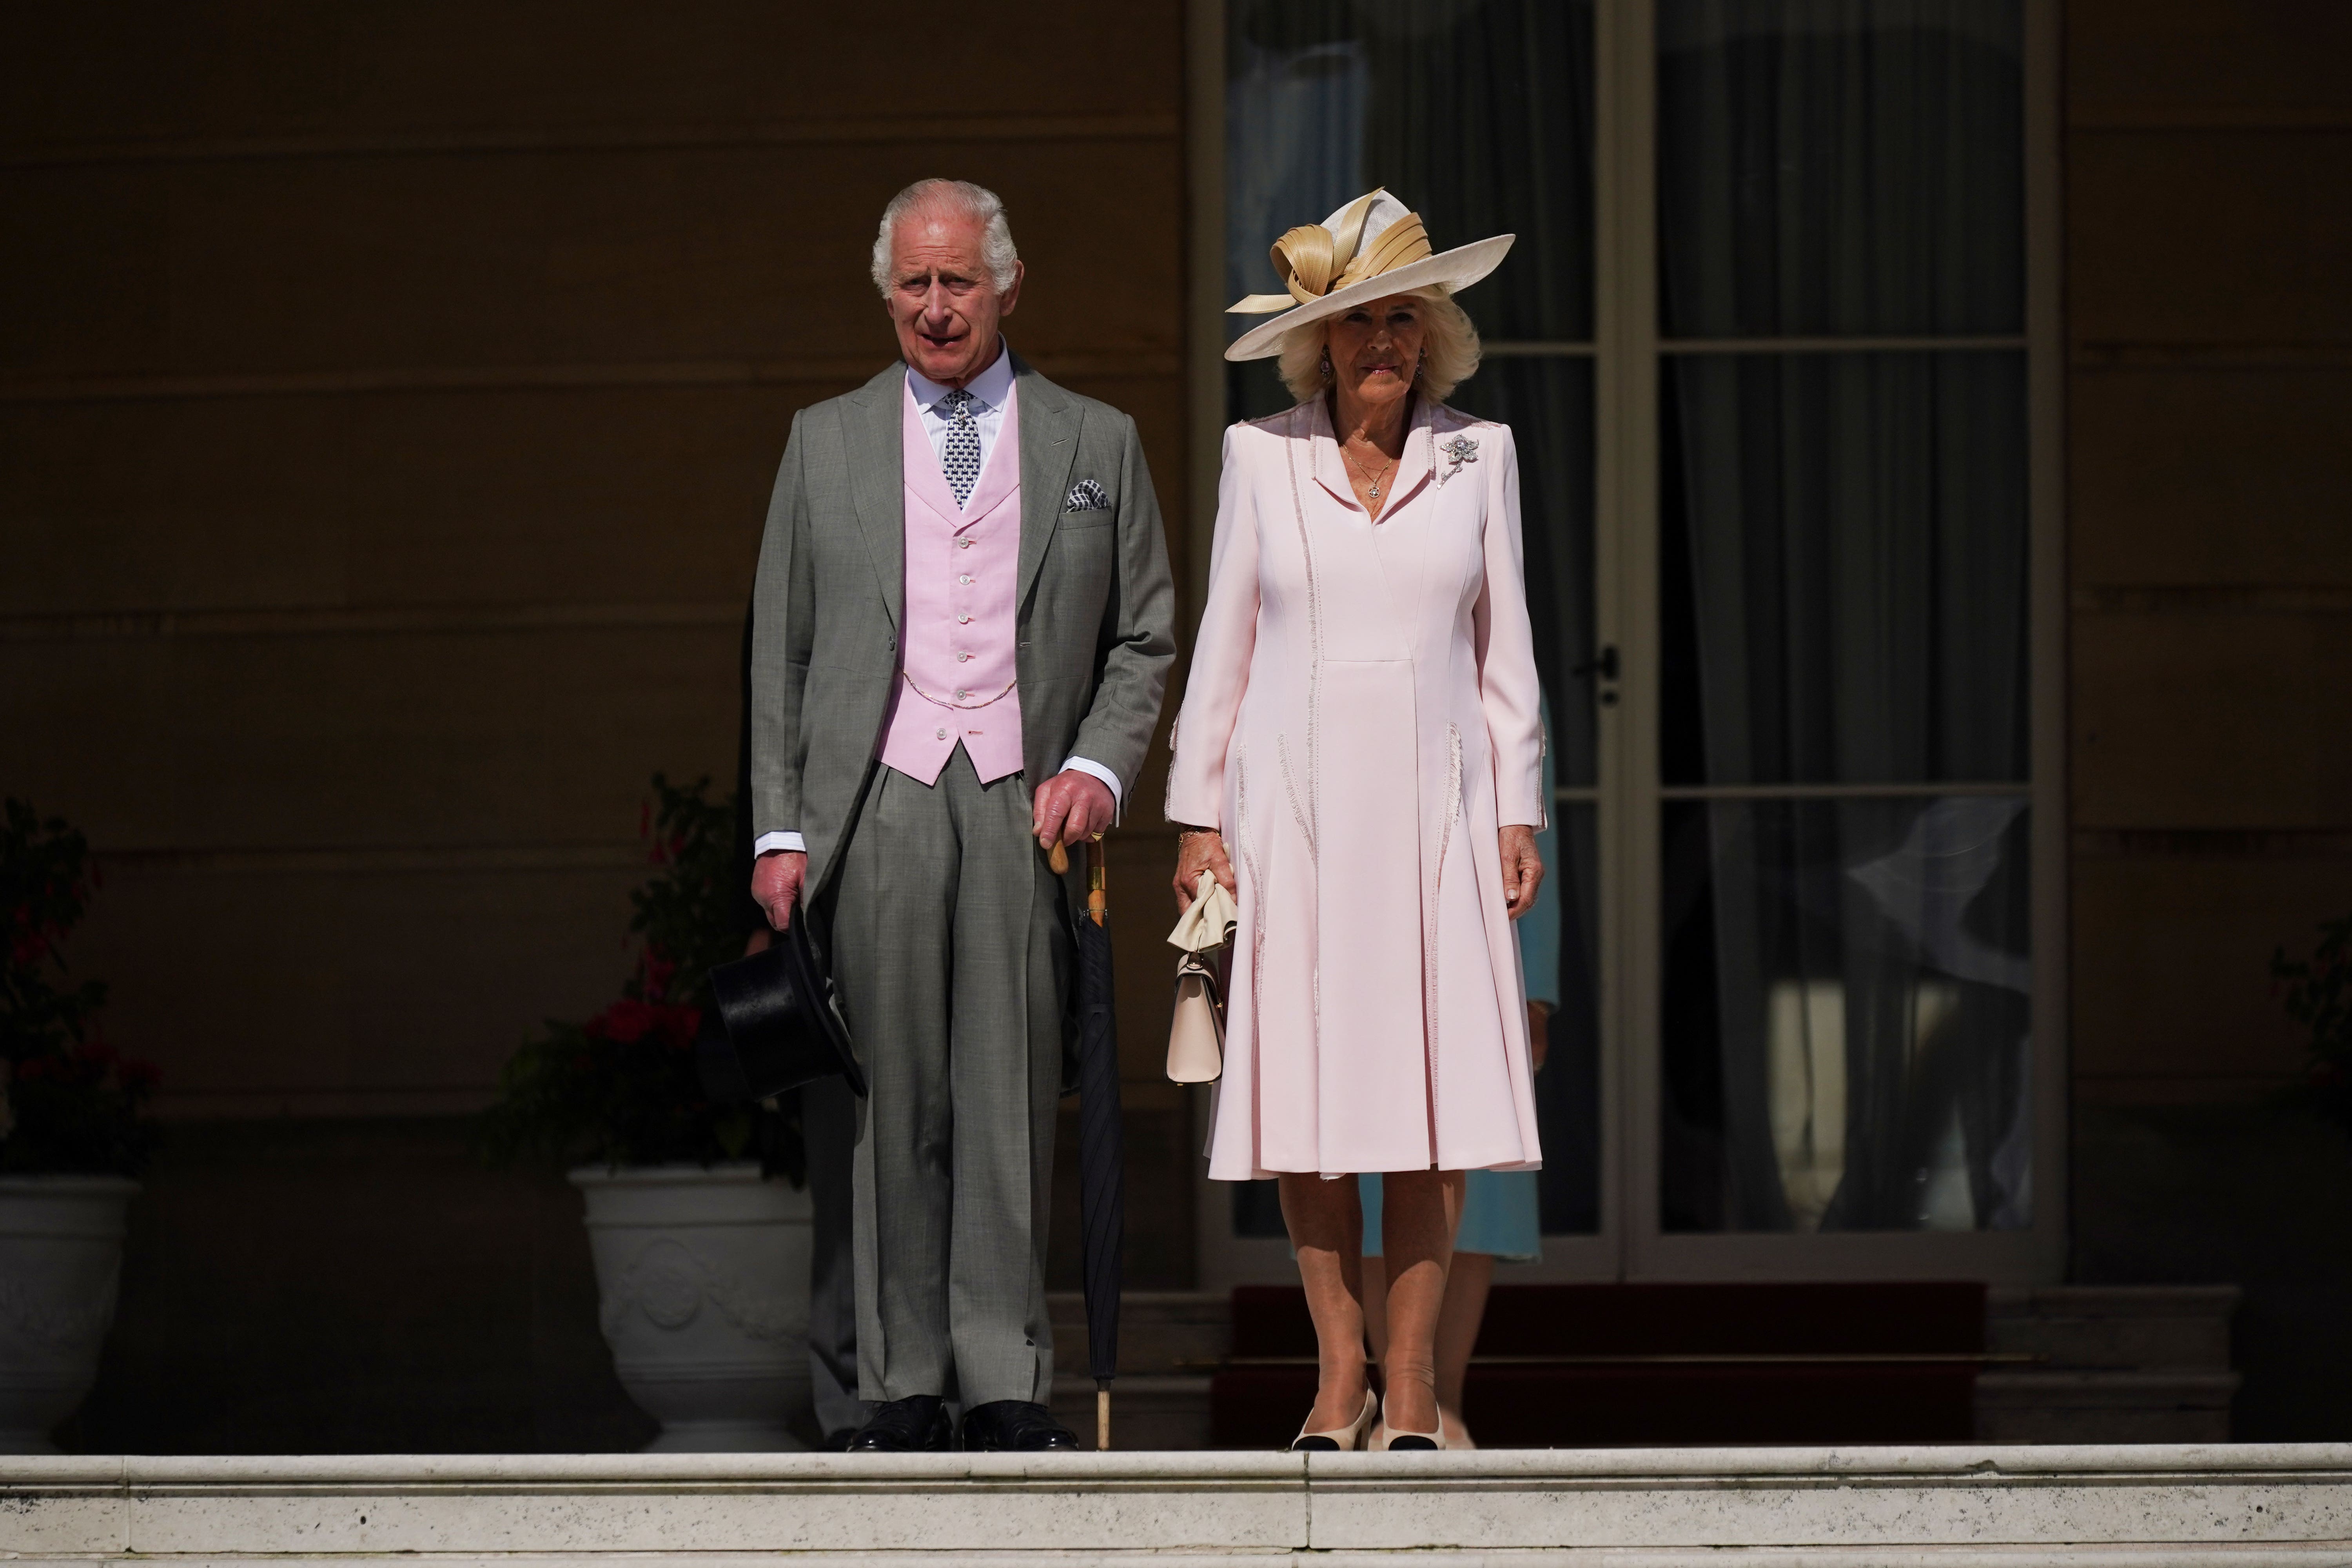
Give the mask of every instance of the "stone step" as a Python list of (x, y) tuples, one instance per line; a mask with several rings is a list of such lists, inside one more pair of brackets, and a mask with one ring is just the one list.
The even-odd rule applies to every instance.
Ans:
[[(1119, 1329), (1119, 1368), (1122, 1378), (1129, 1374), (1201, 1373), (1230, 1352), (1232, 1335), (1230, 1298), (1221, 1293), (1188, 1291), (1129, 1291), (1122, 1298)], [(1087, 1372), (1089, 1344), (1082, 1294), (1057, 1291), (1047, 1298), (1055, 1333), (1055, 1369), (1061, 1374), (1082, 1375)]]
[(2194, 1367), (2226, 1371), (2231, 1365), (2230, 1321), (2242, 1295), (2235, 1286), (2057, 1287), (1990, 1291), (1987, 1305), (1987, 1349), (1998, 1352), (2032, 1353), (2056, 1367), (2119, 1368)]
[[(1204, 1374), (1134, 1373), (1118, 1376), (1111, 1389), (1111, 1447), (1114, 1451), (1155, 1450), (1200, 1450), (1211, 1447), (1212, 1420), (1210, 1378)], [(1090, 1446), (1097, 1431), (1097, 1385), (1089, 1376), (1059, 1372), (1055, 1381), (1051, 1402), (1053, 1414)]]
[[(2208, 1443), (2227, 1441), (2238, 1376), (2230, 1370), (2230, 1319), (2241, 1293), (2226, 1286), (2074, 1286), (1994, 1289), (1987, 1297), (1986, 1349), (2036, 1357), (2030, 1364), (1989, 1366), (1978, 1378), (1975, 1397), (1976, 1437), (1990, 1443)], [(1230, 1301), (1220, 1293), (1130, 1292), (1124, 1300), (1120, 1332), (1121, 1374), (1113, 1390), (1114, 1447), (1205, 1448), (1211, 1439), (1208, 1370), (1231, 1349)], [(1086, 1376), (1087, 1343), (1081, 1295), (1053, 1296), (1057, 1374), (1053, 1407), (1076, 1430), (1091, 1435), (1095, 1423), (1094, 1384)]]
[(572, 1568), (751, 1568), (788, 1553), (794, 1563), (869, 1567), (950, 1562), (1220, 1564), (1535, 1563), (1659, 1568), (1723, 1548), (1742, 1548), (1738, 1561), (1824, 1568), (1896, 1564), (1968, 1568), (2089, 1563), (2127, 1568), (2341, 1563), (2352, 1558), (2352, 1444), (2091, 1447), (1915, 1447), (1486, 1452), (1413, 1455), (1153, 1454), (851, 1456), (846, 1455), (0, 1458), (0, 1560), (54, 1568), (141, 1562), (211, 1568), (268, 1558), (275, 1568), (488, 1568), (495, 1563)]
[(2063, 1443), (2088, 1440), (2107, 1443), (2224, 1442), (2229, 1435), (2231, 1404), (2241, 1381), (2237, 1373), (2193, 1369), (2167, 1369), (2153, 1371), (1989, 1371), (1978, 1376), (1973, 1401), (1977, 1438), (1992, 1443)]
[[(2051, 1366), (2124, 1368), (2198, 1367), (2226, 1371), (2231, 1364), (2229, 1323), (2242, 1293), (2234, 1286), (2074, 1286), (1993, 1289), (1987, 1298), (1986, 1346), (1989, 1351), (2035, 1355)], [(1230, 1300), (1223, 1294), (1188, 1291), (1133, 1291), (1124, 1297), (1121, 1321), (1121, 1371), (1153, 1373), (1190, 1370), (1228, 1353), (1231, 1342)], [(1076, 1292), (1057, 1292), (1048, 1297), (1056, 1334), (1056, 1368), (1075, 1374), (1086, 1369), (1087, 1345), (1083, 1297)]]

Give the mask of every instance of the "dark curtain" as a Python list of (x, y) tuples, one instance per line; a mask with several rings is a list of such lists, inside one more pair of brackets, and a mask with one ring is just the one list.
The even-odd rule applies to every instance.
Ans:
[[(2028, 559), (2023, 355), (2011, 351), (1670, 354), (1662, 375), (1668, 784), (1921, 784), (1916, 798), (1683, 802), (1667, 811), (1666, 1215), (1670, 1229), (2007, 1227), (2030, 1220), (2025, 825), (2023, 795), (1937, 795), (1935, 784), (2026, 779)], [(2020, 14), (2012, 0), (1661, 0), (1659, 161), (1662, 325), (1668, 337), (2013, 334), (2022, 330)]]

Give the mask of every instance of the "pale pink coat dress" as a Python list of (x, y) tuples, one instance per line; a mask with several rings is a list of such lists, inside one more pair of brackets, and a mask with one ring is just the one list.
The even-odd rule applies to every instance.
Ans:
[(1228, 1042), (1211, 1131), (1210, 1176), (1236, 1181), (1277, 1173), (1533, 1168), (1540, 1160), (1520, 973), (1502, 889), (1497, 826), (1545, 822), (1538, 680), (1524, 585), (1516, 452), (1509, 428), (1421, 400), (1378, 522), (1356, 500), (1322, 401), (1227, 431), (1209, 589), (1175, 738), (1167, 805), (1171, 820), (1220, 828), (1235, 868), (1241, 914), (1228, 989)]

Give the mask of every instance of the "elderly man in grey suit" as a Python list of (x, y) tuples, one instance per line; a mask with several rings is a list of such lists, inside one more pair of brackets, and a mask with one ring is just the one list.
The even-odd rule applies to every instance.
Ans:
[(933, 179), (907, 188), (885, 209), (872, 273), (895, 323), (901, 360), (859, 389), (797, 415), (771, 502), (755, 589), (752, 686), (753, 895), (779, 930), (802, 908), (823, 940), (870, 1087), (853, 1156), (858, 1392), (876, 1407), (851, 1451), (906, 1451), (954, 1446), (946, 1401), (961, 1400), (963, 1447), (1026, 1450), (1078, 1446), (1047, 1411), (1054, 1360), (1043, 1273), (1076, 889), (1049, 871), (1043, 849), (1108, 828), (1144, 760), (1173, 654), (1172, 588), (1160, 513), (1132, 420), (1055, 385), (1010, 353), (999, 326), (1017, 305), (1024, 275), (1000, 200), (976, 184)]

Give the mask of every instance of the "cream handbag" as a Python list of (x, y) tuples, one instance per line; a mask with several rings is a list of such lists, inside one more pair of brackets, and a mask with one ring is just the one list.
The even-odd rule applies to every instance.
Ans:
[(1177, 968), (1175, 1000), (1166, 1067), (1167, 1076), (1177, 1083), (1211, 1083), (1221, 1077), (1223, 1034), (1223, 1004), (1215, 972), (1207, 956), (1230, 942), (1238, 920), (1234, 902), (1211, 873), (1203, 871), (1194, 900), (1167, 940), (1183, 952)]

